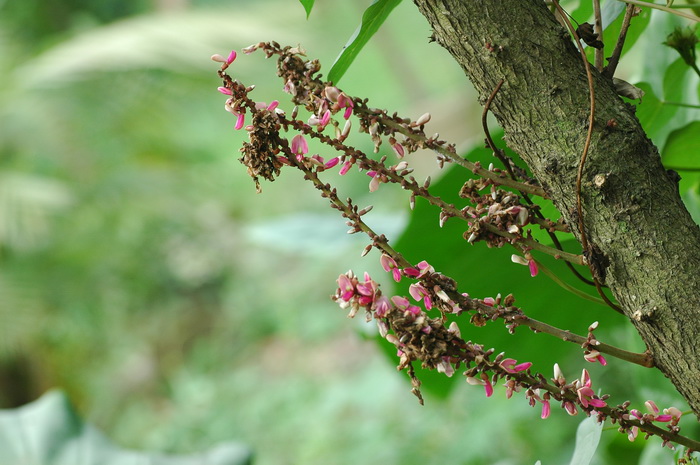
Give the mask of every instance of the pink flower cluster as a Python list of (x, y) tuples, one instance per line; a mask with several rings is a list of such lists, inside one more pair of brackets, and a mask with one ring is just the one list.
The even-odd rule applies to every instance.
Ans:
[[(649, 400), (645, 404), (650, 413), (642, 413), (638, 410), (634, 409), (630, 410), (629, 414), (623, 416), (624, 419), (633, 420), (637, 420), (642, 424), (654, 422), (668, 423), (668, 429), (675, 433), (679, 430), (678, 424), (682, 415), (681, 411), (675, 407), (670, 407), (663, 410), (663, 414), (660, 414), (660, 410), (653, 401)], [(639, 433), (639, 426), (633, 426), (626, 429), (629, 441), (634, 441)], [(664, 443), (671, 447), (670, 443)]]

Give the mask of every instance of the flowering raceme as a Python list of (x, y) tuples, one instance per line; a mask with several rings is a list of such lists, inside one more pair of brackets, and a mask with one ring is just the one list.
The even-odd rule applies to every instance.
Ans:
[[(260, 49), (268, 57), (277, 56), (277, 71), (295, 108), (286, 112), (277, 100), (268, 104), (250, 97), (256, 86), (247, 86), (225, 73), (236, 58), (236, 52), (211, 57), (222, 66), (218, 72), (224, 83), (217, 90), (226, 97), (225, 110), (235, 117), (235, 130), (245, 129), (249, 140), (243, 143), (241, 160), (260, 192), (260, 178), (272, 182), (284, 170), (297, 169), (346, 221), (350, 234), (365, 233), (370, 243), (362, 250), (363, 257), (373, 249), (380, 251), (379, 265), (397, 283), (409, 279), (407, 295), (384, 295), (379, 284), (366, 272), (360, 278), (350, 271), (339, 276), (333, 300), (352, 317), (363, 310), (368, 321), (376, 321), (379, 336), (396, 347), (399, 370), (407, 370), (414, 394), (423, 402), (414, 364), (452, 377), (460, 369), (468, 384), (483, 386), (486, 397), (494, 396), (495, 386), (504, 386), (506, 398), (522, 392), (531, 406), (541, 406), (541, 419), (550, 417), (552, 403), (558, 403), (570, 416), (581, 412), (618, 423), (622, 431), (635, 438), (639, 429), (662, 437), (665, 442), (687, 440), (677, 435), (681, 412), (672, 406), (661, 413), (653, 402), (646, 405), (654, 413), (642, 414), (625, 404), (610, 408), (607, 396), (595, 393), (588, 370), (572, 382), (567, 382), (560, 367), (555, 363), (553, 379), (535, 372), (532, 362), (517, 360), (476, 343), (463, 340), (456, 320), (468, 315), (468, 322), (476, 328), (500, 319), (511, 334), (521, 325), (580, 345), (586, 361), (607, 365), (603, 353), (649, 366), (648, 356), (617, 350), (597, 340), (593, 333), (598, 323), (589, 326), (586, 338), (527, 317), (512, 295), (476, 298), (458, 290), (456, 281), (436, 271), (425, 259), (413, 265), (391, 246), (387, 238), (373, 230), (363, 218), (373, 207), (360, 208), (349, 198), (343, 200), (331, 183), (321, 180), (335, 167), (341, 176), (351, 173), (352, 167), (370, 177), (368, 191), (377, 192), (381, 184), (396, 184), (409, 194), (409, 208), (413, 209), (418, 196), (439, 210), (439, 227), (452, 218), (464, 222), (463, 237), (468, 244), (485, 243), (489, 247), (514, 246), (513, 262), (526, 266), (532, 277), (549, 272), (533, 255), (545, 253), (574, 265), (585, 264), (584, 257), (545, 245), (534, 239), (530, 228), (536, 226), (551, 234), (558, 232), (570, 233), (568, 225), (544, 217), (527, 196), (547, 196), (543, 189), (522, 170), (502, 169), (469, 161), (456, 152), (454, 145), (425, 134), (424, 127), (432, 118), (428, 112), (414, 120), (369, 107), (366, 100), (349, 95), (332, 83), (322, 79), (318, 60), (307, 60), (301, 47), (282, 47), (275, 43), (260, 42), (243, 50), (246, 55)], [(421, 183), (414, 178), (409, 155), (422, 148), (436, 152), (439, 167), (452, 162), (470, 172), (458, 194), (465, 204), (449, 203), (431, 192), (430, 177)], [(376, 156), (370, 156), (347, 143), (353, 126), (371, 138)], [(324, 151), (309, 156), (309, 143), (324, 145)], [(653, 422), (667, 424), (667, 431), (651, 428)], [(299, 116), (300, 109), (309, 113), (303, 118)]]

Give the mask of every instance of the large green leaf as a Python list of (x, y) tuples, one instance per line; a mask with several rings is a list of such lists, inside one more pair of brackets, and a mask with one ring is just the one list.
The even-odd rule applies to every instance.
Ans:
[(362, 22), (348, 41), (340, 54), (336, 59), (328, 75), (328, 79), (336, 84), (344, 74), (364, 46), (384, 22), (391, 12), (402, 0), (375, 0), (365, 11), (362, 18)]
[(58, 465), (244, 465), (252, 463), (252, 454), (246, 446), (232, 442), (223, 443), (207, 452), (184, 456), (176, 456), (127, 450), (115, 445), (95, 428), (80, 419), (64, 394), (58, 391), (50, 391), (35, 402), (16, 409), (0, 410), (0, 464)]
[[(584, 334), (588, 325), (598, 319), (606, 327), (624, 324), (624, 320), (606, 307), (582, 299), (566, 291), (541, 273), (535, 278), (531, 277), (526, 267), (512, 263), (510, 256), (517, 251), (509, 246), (494, 250), (481, 243), (470, 245), (462, 236), (467, 227), (466, 222), (451, 218), (441, 229), (438, 224), (438, 209), (418, 199), (414, 213), (402, 237), (395, 243), (395, 247), (413, 264), (425, 259), (438, 271), (455, 279), (461, 292), (466, 292), (475, 298), (512, 294), (517, 298), (515, 305), (521, 306), (527, 315), (565, 329)], [(572, 357), (582, 361), (580, 348), (557, 340), (546, 334), (535, 334), (525, 328), (518, 329), (515, 335), (510, 335), (501, 322), (494, 322), (478, 328), (469, 324), (467, 316), (456, 319), (464, 338), (501, 351), (514, 358), (535, 363), (535, 370), (549, 373), (553, 364)], [(460, 167), (452, 166), (439, 181), (431, 186), (432, 194), (462, 207), (465, 201), (456, 195), (466, 179), (472, 175)], [(574, 278), (561, 262), (541, 253), (535, 253), (536, 259), (574, 287), (595, 295), (594, 290)], [(459, 377), (449, 378), (435, 373), (421, 372), (419, 376), (425, 389), (439, 395), (446, 395)], [(467, 154), (468, 160), (481, 162), (484, 167), (495, 161), (489, 149), (477, 148)], [(563, 244), (570, 252), (581, 253), (580, 244), (570, 241)], [(403, 280), (396, 288), (396, 294), (407, 295), (408, 280)], [(393, 358), (395, 350), (392, 346), (386, 349)], [(587, 269), (580, 269), (585, 276)]]
[(669, 136), (662, 152), (662, 158), (665, 164), (672, 166), (700, 168), (700, 121), (694, 121), (681, 128), (674, 130)]

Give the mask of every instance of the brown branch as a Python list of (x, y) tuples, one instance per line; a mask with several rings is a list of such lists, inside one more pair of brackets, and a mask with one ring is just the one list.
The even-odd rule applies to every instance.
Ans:
[[(594, 32), (597, 34), (598, 40), (603, 41), (603, 35), (602, 20), (600, 6), (600, 0), (593, 0), (594, 18)], [(604, 47), (599, 48), (595, 47), (594, 50), (594, 62), (596, 69), (601, 73), (603, 69)]]
[(610, 79), (614, 76), (622, 51), (628, 30), (631, 22), (631, 18), (634, 16), (634, 12), (637, 7), (631, 4), (627, 4), (625, 14), (619, 35), (615, 47), (606, 67), (603, 69), (602, 74)]

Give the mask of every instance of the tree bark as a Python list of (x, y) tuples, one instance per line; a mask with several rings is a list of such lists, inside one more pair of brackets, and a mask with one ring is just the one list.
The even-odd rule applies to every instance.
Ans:
[[(700, 416), (700, 303), (700, 231), (681, 202), (676, 182), (665, 172), (657, 149), (647, 137), (634, 114), (634, 108), (618, 97), (611, 82), (593, 69), (596, 107), (593, 137), (582, 180), (583, 223), (587, 238), (595, 253), (591, 259), (601, 266), (601, 275), (650, 350), (656, 366), (669, 378), (696, 414)], [(569, 35), (540, 0), (413, 0), (433, 28), (435, 40), (452, 54), (476, 88), (483, 103), (502, 78), (505, 82), (489, 108), (504, 129), (507, 144), (523, 158), (580, 240), (576, 207), (576, 177), (588, 127), (589, 93), (585, 69), (580, 55)]]

